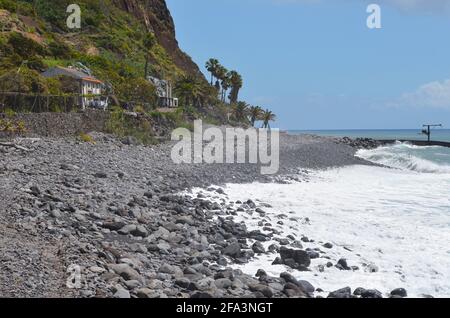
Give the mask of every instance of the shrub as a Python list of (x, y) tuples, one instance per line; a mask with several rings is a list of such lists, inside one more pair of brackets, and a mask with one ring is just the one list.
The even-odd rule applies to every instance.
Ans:
[(18, 132), (21, 133), (25, 132), (27, 130), (26, 127), (25, 123), (24, 121), (20, 121), (16, 123), (17, 129)]
[(17, 6), (18, 6), (16, 1), (14, 0), (0, 0), (0, 8), (5, 9), (11, 12), (15, 12), (17, 10)]
[(85, 133), (81, 133), (79, 136), (81, 141), (87, 143), (95, 144), (96, 143), (94, 139), (91, 135)]
[(145, 110), (143, 106), (139, 105), (134, 108), (134, 112), (141, 113), (141, 114), (145, 113)]
[(115, 108), (111, 114), (110, 120), (108, 122), (106, 126), (107, 132), (115, 135), (119, 137), (133, 137), (145, 145), (154, 144), (157, 142), (153, 136), (153, 132), (151, 128), (151, 124), (148, 119), (144, 117), (138, 118), (134, 118), (125, 114), (123, 110), (119, 108)]
[(66, 20), (66, 13), (64, 8), (68, 7), (69, 2), (64, 0), (54, 1), (47, 1), (37, 0), (35, 4), (36, 12), (38, 15), (46, 21), (56, 26), (60, 29), (65, 30), (67, 29)]
[(145, 112), (149, 112), (154, 109), (157, 102), (156, 89), (151, 83), (146, 80), (142, 78), (133, 78), (135, 79), (130, 79), (118, 87), (118, 95), (120, 99), (131, 102), (135, 104), (140, 105), (144, 108)]
[(45, 71), (46, 67), (43, 62), (42, 59), (36, 57), (32, 57), (28, 62), (27, 65), (29, 69), (35, 70), (39, 72), (41, 72)]
[(39, 73), (33, 70), (24, 67), (18, 74), (17, 71), (10, 71), (0, 76), (0, 91), (10, 92), (31, 93), (43, 93), (47, 92), (46, 79), (39, 75)]
[(64, 42), (55, 40), (49, 44), (49, 50), (51, 55), (55, 58), (68, 59), (72, 58), (73, 54), (72, 49), (66, 44)]
[(38, 55), (45, 55), (45, 48), (38, 43), (28, 38), (17, 32), (12, 32), (9, 38), (8, 43), (13, 49), (15, 53), (25, 59), (29, 59)]
[(8, 117), (12, 117), (16, 115), (16, 113), (13, 109), (9, 108), (7, 108), (6, 110), (5, 108), (4, 114)]
[(0, 132), (15, 133), (22, 133), (26, 131), (26, 127), (24, 122), (22, 121), (15, 121), (11, 119), (1, 119), (0, 117)]

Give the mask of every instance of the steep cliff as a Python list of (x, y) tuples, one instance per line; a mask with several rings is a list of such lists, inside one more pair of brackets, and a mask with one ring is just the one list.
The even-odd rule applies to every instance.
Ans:
[[(75, 2), (81, 7), (81, 30), (68, 29), (66, 22), (68, 15), (66, 11), (72, 0), (0, 0), (0, 73), (17, 68), (27, 60), (26, 66), (38, 71), (44, 68), (57, 65), (66, 66), (76, 61), (80, 61), (95, 71), (98, 77), (113, 84), (128, 83), (128, 78), (143, 78), (145, 61), (150, 60), (150, 69), (154, 74), (173, 80), (184, 74), (202, 76), (197, 65), (179, 47), (176, 37), (174, 21), (164, 0), (79, 0)], [(157, 45), (148, 52), (145, 45), (145, 38), (147, 32), (153, 32), (157, 39)], [(34, 50), (23, 50), (30, 47)], [(34, 43), (26, 43), (29, 39)]]
[(144, 24), (147, 30), (155, 33), (159, 42), (165, 49), (171, 57), (177, 66), (191, 74), (199, 74), (200, 72), (198, 67), (187, 54), (180, 49), (177, 41), (174, 22), (165, 0), (113, 0), (115, 5), (125, 11), (131, 14)]

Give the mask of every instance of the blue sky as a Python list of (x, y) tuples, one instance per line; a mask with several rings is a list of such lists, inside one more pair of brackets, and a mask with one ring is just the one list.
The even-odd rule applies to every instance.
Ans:
[[(442, 123), (450, 129), (450, 0), (353, 0), (167, 0), (177, 28), (177, 37), (181, 46), (204, 71), (205, 61), (211, 57), (217, 58), (229, 69), (235, 69), (243, 75), (244, 83), (241, 98), (252, 104), (273, 109), (278, 115), (277, 126), (283, 129), (364, 129), (419, 128), (423, 123), (434, 122)], [(381, 7), (382, 29), (372, 30), (367, 28), (366, 21), (369, 15), (366, 11), (368, 3), (378, 3)]]

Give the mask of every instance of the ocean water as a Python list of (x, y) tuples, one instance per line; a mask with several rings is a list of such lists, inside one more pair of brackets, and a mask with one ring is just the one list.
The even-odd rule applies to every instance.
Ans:
[[(421, 129), (411, 129), (407, 130), (308, 130), (310, 131), (297, 130), (287, 131), (291, 134), (313, 134), (323, 136), (343, 137), (358, 138), (369, 138), (383, 140), (427, 140), (427, 136), (421, 133)], [(432, 130), (432, 141), (441, 141), (450, 142), (450, 129), (445, 129), (437, 128)]]
[[(224, 189), (227, 195), (223, 200), (232, 201), (252, 199), (273, 206), (264, 209), (275, 228), (284, 233), (280, 237), (305, 235), (317, 243), (303, 243), (303, 248), (316, 247), (319, 242), (331, 242), (335, 248), (326, 251), (334, 264), (341, 258), (347, 258), (349, 266), (359, 266), (359, 271), (341, 271), (333, 267), (321, 272), (318, 267), (327, 263), (327, 259), (312, 260), (311, 272), (301, 272), (290, 270), (293, 275), (323, 289), (325, 297), (331, 291), (348, 286), (378, 289), (385, 294), (398, 287), (406, 288), (411, 297), (430, 295), (437, 297), (450, 297), (450, 149), (441, 147), (418, 147), (401, 143), (392, 146), (358, 152), (357, 156), (395, 168), (356, 166), (310, 172), (308, 181), (288, 184), (228, 184)], [(276, 254), (261, 256), (247, 264), (235, 266), (253, 276), (260, 268), (275, 276), (290, 269), (282, 265), (271, 265)], [(240, 214), (234, 221), (245, 222), (250, 229), (262, 229), (257, 225), (261, 217)], [(290, 216), (282, 225), (276, 225), (280, 213)], [(272, 243), (267, 241), (266, 247)]]
[[(395, 168), (414, 171), (423, 173), (446, 174), (450, 173), (450, 148), (435, 146), (429, 146), (425, 147), (412, 145), (407, 143), (397, 142), (393, 145), (386, 146), (371, 150), (359, 150), (357, 156), (373, 162)], [(449, 190), (449, 197), (450, 195), (450, 188)]]

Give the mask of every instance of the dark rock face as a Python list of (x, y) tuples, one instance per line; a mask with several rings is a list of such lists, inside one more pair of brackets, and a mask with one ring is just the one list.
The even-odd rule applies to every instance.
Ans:
[(383, 298), (383, 297), (381, 292), (377, 290), (373, 290), (369, 289), (370, 290), (365, 290), (361, 293), (361, 297), (364, 298)]
[(351, 289), (350, 287), (346, 287), (330, 293), (328, 297), (329, 298), (351, 298)]
[(407, 291), (403, 288), (399, 288), (397, 289), (396, 289), (392, 291), (391, 292), (391, 296), (396, 296), (401, 297), (403, 298), (408, 296)]
[(341, 258), (338, 262), (336, 266), (338, 269), (343, 270), (351, 270), (351, 269), (348, 265), (347, 260), (343, 258)]
[(150, 32), (154, 32), (159, 42), (164, 48), (174, 61), (177, 66), (191, 75), (197, 75), (201, 74), (197, 65), (193, 62), (191, 58), (180, 49), (176, 38), (174, 22), (165, 0), (114, 0), (114, 4), (118, 7), (130, 13), (142, 22)]
[(306, 295), (314, 293), (315, 289), (313, 285), (306, 281), (302, 280), (298, 280), (290, 274), (286, 272), (280, 274), (280, 278), (282, 278), (286, 283), (288, 286), (288, 290), (290, 285), (291, 284), (296, 286), (295, 290), (296, 289), (300, 289), (302, 293)]
[(234, 243), (229, 245), (221, 252), (225, 255), (233, 257), (239, 257), (241, 253), (241, 248), (239, 244), (238, 243)]
[(309, 255), (306, 251), (290, 249), (285, 247), (281, 247), (280, 250), (281, 263), (286, 265), (294, 269), (296, 269), (302, 271), (307, 271), (307, 269), (310, 265), (311, 264), (311, 260)]
[(257, 242), (252, 245), (252, 250), (256, 253), (262, 254), (266, 252), (265, 251), (264, 246), (259, 242)]

